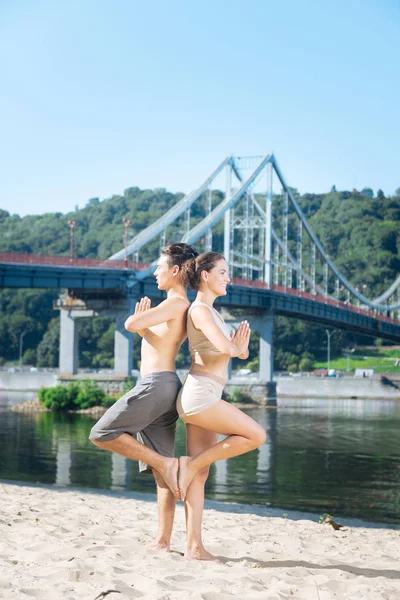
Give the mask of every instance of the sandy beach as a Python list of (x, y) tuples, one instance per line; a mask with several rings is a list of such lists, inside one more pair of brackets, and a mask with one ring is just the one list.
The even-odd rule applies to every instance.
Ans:
[(120, 494), (1, 483), (0, 488), (0, 597), (5, 599), (82, 600), (126, 600), (134, 598), (161, 600), (223, 600), (233, 598), (265, 600), (297, 599), (314, 600), (394, 600), (400, 599), (400, 530), (382, 527), (348, 526), (336, 532), (332, 527), (304, 518), (293, 520), (288, 510), (288, 517), (276, 516), (278, 510), (255, 508), (256, 514), (246, 513), (252, 508), (230, 505), (207, 509), (204, 518), (204, 539), (207, 549), (220, 557), (220, 563), (188, 561), (183, 557), (185, 542), (183, 505), (178, 503), (171, 553), (153, 551), (151, 546), (157, 527), (155, 496), (150, 495), (129, 497)]

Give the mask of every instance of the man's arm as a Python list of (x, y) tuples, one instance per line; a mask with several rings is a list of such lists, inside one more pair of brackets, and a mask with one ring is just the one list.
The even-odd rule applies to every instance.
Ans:
[[(168, 298), (156, 307), (139, 311), (127, 318), (125, 322), (125, 327), (128, 331), (135, 332), (142, 334), (148, 328), (173, 319), (177, 316), (177, 311), (182, 310), (184, 300), (177, 298)], [(147, 300), (148, 304), (150, 302), (148, 298), (145, 298), (141, 300)]]
[[(135, 310), (134, 314), (136, 315), (150, 309), (151, 307), (151, 300), (147, 297), (143, 297), (145, 298), (141, 298), (139, 302), (136, 302)], [(142, 337), (146, 336), (147, 329), (141, 329), (143, 330), (139, 330), (135, 333), (137, 333)]]

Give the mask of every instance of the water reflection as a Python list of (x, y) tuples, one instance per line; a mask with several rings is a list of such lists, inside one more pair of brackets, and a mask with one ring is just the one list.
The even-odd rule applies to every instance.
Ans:
[(129, 482), (129, 468), (132, 462), (117, 454), (113, 453), (111, 456), (112, 469), (111, 474), (111, 489), (116, 491), (123, 490), (127, 489)]
[[(277, 409), (251, 409), (246, 411), (267, 430), (267, 442), (256, 451), (212, 465), (206, 491), (209, 498), (225, 501), (265, 504), (290, 509), (349, 516), (389, 522), (400, 522), (400, 456), (399, 445), (400, 405), (393, 401), (293, 400), (284, 399)], [(55, 415), (51, 413), (20, 414), (11, 412), (8, 406), (22, 400), (21, 394), (4, 394), (0, 394), (0, 478), (6, 479), (118, 490), (155, 491), (153, 477), (139, 475), (136, 464), (118, 455), (102, 451), (89, 443), (87, 438), (93, 421), (87, 417), (76, 415)], [(185, 454), (185, 427), (180, 421), (177, 428), (176, 455)]]
[(56, 442), (57, 449), (56, 452), (56, 476), (55, 483), (59, 485), (71, 485), (71, 468), (72, 462), (71, 445), (71, 441), (61, 439)]

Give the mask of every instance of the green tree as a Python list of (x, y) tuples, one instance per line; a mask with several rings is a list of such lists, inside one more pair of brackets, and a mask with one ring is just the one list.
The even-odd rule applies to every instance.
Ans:
[(59, 350), (60, 332), (59, 319), (55, 318), (49, 323), (49, 327), (37, 349), (37, 367), (47, 367), (54, 368), (58, 366), (59, 358)]
[(314, 367), (314, 364), (312, 360), (308, 358), (302, 358), (299, 363), (299, 371), (304, 372), (312, 371)]

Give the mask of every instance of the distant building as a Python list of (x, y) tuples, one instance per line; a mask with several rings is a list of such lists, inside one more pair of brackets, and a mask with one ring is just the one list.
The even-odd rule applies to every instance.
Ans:
[(355, 370), (354, 377), (361, 378), (371, 378), (374, 374), (374, 369), (370, 369), (356, 368)]

